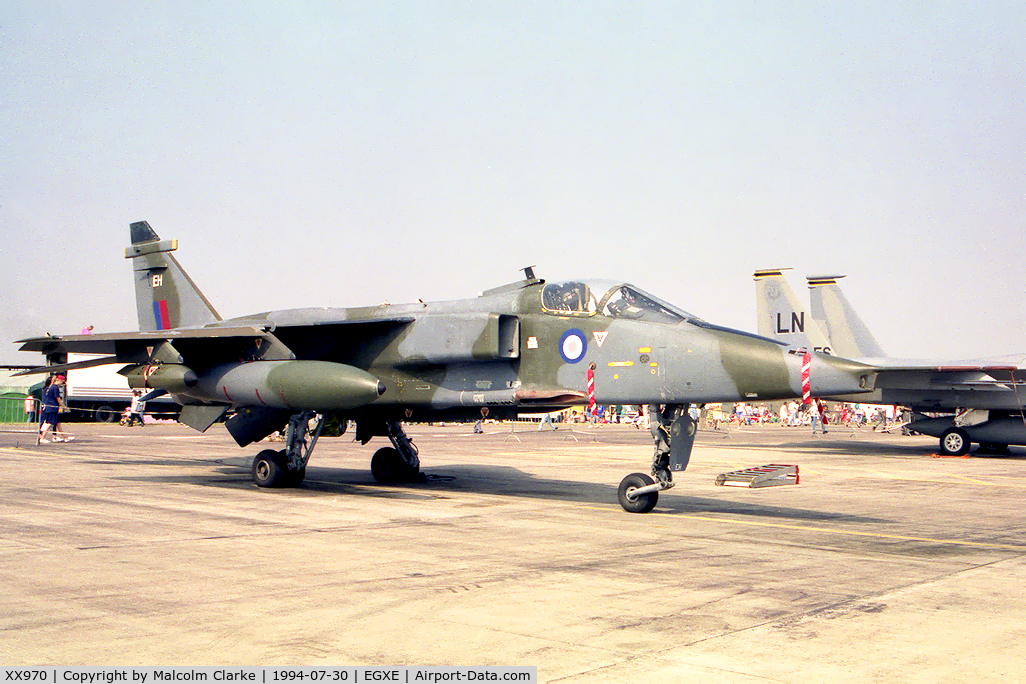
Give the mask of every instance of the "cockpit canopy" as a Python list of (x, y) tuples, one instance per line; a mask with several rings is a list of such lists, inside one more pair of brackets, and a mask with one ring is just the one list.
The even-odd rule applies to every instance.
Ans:
[(597, 311), (597, 302), (591, 288), (583, 282), (567, 282), (565, 283), (550, 283), (545, 285), (542, 291), (542, 306), (544, 310), (553, 313), (575, 315), (591, 315)]
[(570, 281), (561, 283), (547, 283), (542, 290), (542, 308), (547, 313), (566, 316), (590, 316), (599, 313), (611, 317), (674, 324), (689, 320), (700, 320), (695, 316), (669, 304), (629, 284), (606, 281)]

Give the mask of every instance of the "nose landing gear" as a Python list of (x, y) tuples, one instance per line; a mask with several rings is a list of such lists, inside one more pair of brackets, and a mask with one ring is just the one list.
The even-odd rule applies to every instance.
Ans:
[(655, 444), (651, 477), (641, 473), (633, 473), (622, 480), (618, 489), (618, 501), (625, 511), (633, 513), (648, 513), (657, 505), (659, 492), (674, 487), (672, 476), (674, 472), (683, 472), (688, 465), (695, 438), (696, 426), (688, 411), (689, 404), (671, 405), (650, 405), (649, 414), (652, 420), (651, 431)]

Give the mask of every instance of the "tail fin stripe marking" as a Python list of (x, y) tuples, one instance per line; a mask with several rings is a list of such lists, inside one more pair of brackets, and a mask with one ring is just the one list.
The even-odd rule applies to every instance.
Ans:
[(159, 330), (166, 330), (170, 328), (169, 314), (166, 300), (153, 301), (153, 306), (156, 328)]
[(163, 329), (169, 329), (171, 326), (169, 318), (168, 306), (166, 300), (160, 300), (159, 305), (160, 303), (161, 322), (163, 326)]

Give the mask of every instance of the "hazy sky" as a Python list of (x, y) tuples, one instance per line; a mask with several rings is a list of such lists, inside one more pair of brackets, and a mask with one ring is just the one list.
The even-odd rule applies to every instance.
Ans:
[(44, 332), (111, 331), (136, 328), (130, 268), (123, 256), (130, 222), (146, 219), (163, 238), (179, 238), (178, 258), (225, 318), (268, 309), (463, 298), (517, 278), (524, 265), (546, 278), (590, 276), (628, 280), (710, 321), (755, 330), (754, 269), (793, 266), (792, 284), (805, 297), (804, 275), (847, 274), (843, 289), (887, 352), (897, 356), (960, 357), (1026, 352), (1023, 274), (1026, 140), (1026, 15), (1020, 3), (498, 3), (344, 2), (304, 3), (59, 3), (0, 1), (0, 203), (5, 292), (0, 308), (0, 361), (34, 363), (39, 356), (15, 353), (11, 339)]

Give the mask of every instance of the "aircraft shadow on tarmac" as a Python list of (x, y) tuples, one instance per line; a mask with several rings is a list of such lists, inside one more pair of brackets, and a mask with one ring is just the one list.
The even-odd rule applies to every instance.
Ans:
[[(401, 484), (378, 484), (366, 470), (331, 468), (310, 466), (304, 483), (297, 489), (262, 490), (257, 488), (248, 477), (248, 462), (241, 458), (218, 461), (219, 476), (209, 477), (193, 474), (124, 477), (119, 479), (141, 482), (192, 484), (238, 490), (257, 490), (270, 496), (321, 495), (337, 495), (408, 500), (456, 499), (463, 493), (507, 497), (553, 500), (582, 504), (617, 504), (617, 487), (612, 485), (541, 478), (509, 466), (447, 465), (427, 469), (424, 481)], [(888, 519), (731, 500), (727, 496), (736, 495), (737, 491), (726, 487), (724, 500), (687, 495), (686, 476), (673, 492), (661, 496), (656, 510), (665, 513), (694, 514), (732, 514), (779, 520), (814, 521), (840, 521), (862, 523), (891, 523)], [(487, 505), (475, 498), (473, 505)]]
[[(797, 454), (808, 452), (855, 456), (925, 458), (932, 457), (937, 451), (936, 447), (919, 442), (906, 444), (898, 444), (878, 442), (870, 442), (857, 436), (852, 438), (845, 431), (838, 431), (835, 437), (834, 432), (814, 440), (789, 442), (767, 445), (759, 444), (758, 448), (768, 451)], [(980, 450), (974, 450), (968, 455), (973, 458), (1000, 458), (1016, 460), (1026, 460), (1026, 451), (1010, 447), (1009, 453), (997, 453)], [(744, 444), (745, 448), (751, 448), (750, 444)]]
[[(108, 466), (114, 464), (121, 466), (143, 466), (180, 467), (196, 467), (209, 468), (212, 461), (199, 459), (152, 458), (133, 460), (120, 459), (115, 457), (107, 458), (94, 458), (84, 459), (79, 463), (93, 465)], [(215, 463), (221, 463), (228, 459), (220, 459)]]

